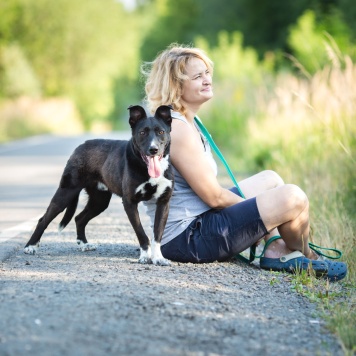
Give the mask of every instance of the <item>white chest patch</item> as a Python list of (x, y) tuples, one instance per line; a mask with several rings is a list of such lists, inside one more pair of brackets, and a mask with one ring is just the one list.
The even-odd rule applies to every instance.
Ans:
[(146, 192), (145, 188), (146, 184), (150, 184), (152, 186), (157, 186), (157, 188), (156, 192), (153, 196), (153, 198), (158, 199), (165, 191), (167, 187), (172, 188), (172, 181), (169, 180), (165, 178), (163, 174), (167, 169), (169, 167), (169, 163), (168, 160), (169, 156), (168, 155), (160, 161), (160, 163), (162, 170), (162, 174), (160, 177), (156, 178), (151, 178), (147, 181), (143, 183), (136, 188), (136, 193), (141, 193), (143, 196)]

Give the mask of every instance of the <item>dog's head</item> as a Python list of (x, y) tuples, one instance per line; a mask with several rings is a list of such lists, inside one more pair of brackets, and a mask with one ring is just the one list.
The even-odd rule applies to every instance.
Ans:
[(130, 114), (129, 122), (132, 132), (132, 139), (135, 149), (146, 163), (148, 170), (149, 177), (157, 178), (162, 175), (162, 166), (161, 164), (162, 158), (166, 158), (169, 152), (170, 140), (170, 135), (172, 119), (171, 114), (171, 106), (163, 105), (157, 108), (154, 116), (147, 117), (145, 110), (138, 105), (128, 107)]

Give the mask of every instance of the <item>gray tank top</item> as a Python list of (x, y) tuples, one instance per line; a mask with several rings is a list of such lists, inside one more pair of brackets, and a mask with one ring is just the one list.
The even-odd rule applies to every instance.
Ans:
[[(197, 216), (211, 209), (207, 204), (203, 202), (200, 198), (190, 187), (186, 181), (175, 168), (176, 167), (172, 166), (174, 175), (174, 188), (171, 200), (168, 218), (161, 244), (162, 245), (167, 243), (184, 231)], [(197, 128), (201, 135), (206, 155), (210, 162), (216, 174), (217, 174), (217, 166), (211, 152), (209, 144), (203, 135), (197, 126)], [(152, 199), (144, 203), (147, 209), (147, 213), (150, 218), (151, 226), (153, 228), (154, 219), (156, 207), (156, 199)], [(172, 112), (173, 119), (178, 119), (188, 124), (187, 120), (180, 113)]]

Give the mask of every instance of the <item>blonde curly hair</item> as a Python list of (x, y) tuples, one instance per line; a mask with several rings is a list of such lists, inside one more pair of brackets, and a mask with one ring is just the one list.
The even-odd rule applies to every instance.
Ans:
[(205, 63), (212, 76), (213, 72), (213, 63), (208, 57), (204, 51), (198, 48), (189, 47), (173, 43), (165, 50), (158, 54), (154, 61), (144, 63), (141, 68), (142, 73), (146, 78), (145, 88), (146, 96), (145, 101), (148, 108), (152, 113), (161, 105), (172, 105), (174, 111), (179, 112), (185, 116), (186, 110), (181, 102), (182, 90), (184, 81), (189, 79), (185, 71), (188, 62), (190, 58), (199, 58)]

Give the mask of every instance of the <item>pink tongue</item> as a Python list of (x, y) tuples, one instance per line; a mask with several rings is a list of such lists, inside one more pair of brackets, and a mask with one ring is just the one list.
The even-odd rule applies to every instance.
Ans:
[(161, 173), (161, 167), (159, 162), (159, 158), (156, 156), (150, 157), (152, 156), (147, 156), (148, 162), (149, 162), (148, 167), (148, 172), (149, 176), (153, 178), (157, 178), (160, 177)]

